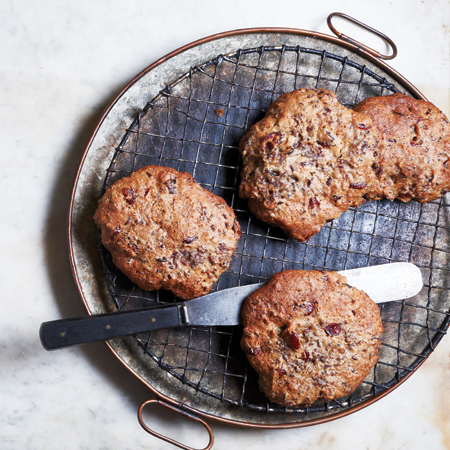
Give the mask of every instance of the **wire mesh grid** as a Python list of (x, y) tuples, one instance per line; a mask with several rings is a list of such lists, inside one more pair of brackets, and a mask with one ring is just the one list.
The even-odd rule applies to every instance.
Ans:
[[(328, 402), (318, 402), (308, 407), (281, 407), (269, 403), (258, 390), (257, 377), (240, 348), (241, 327), (194, 327), (170, 329), (135, 336), (144, 353), (174, 377), (173, 383), (183, 383), (213, 398), (256, 411), (304, 413), (306, 419), (312, 414), (329, 414), (347, 409), (373, 398), (395, 385), (412, 372), (430, 353), (445, 333), (449, 324), (450, 286), (449, 267), (450, 243), (450, 204), (448, 198), (426, 204), (383, 201), (371, 202), (349, 210), (327, 225), (307, 242), (301, 243), (286, 237), (283, 232), (260, 221), (248, 211), (246, 202), (237, 196), (240, 166), (238, 142), (250, 125), (262, 117), (269, 106), (281, 93), (304, 87), (332, 89), (344, 105), (351, 107), (366, 97), (391, 94), (402, 88), (387, 82), (386, 78), (347, 58), (309, 48), (284, 46), (274, 47), (263, 46), (217, 57), (192, 69), (182, 77), (168, 85), (140, 112), (117, 148), (105, 178), (105, 188), (118, 179), (145, 165), (152, 164), (167, 166), (192, 174), (203, 187), (224, 198), (234, 210), (241, 226), (242, 236), (230, 267), (212, 289), (216, 290), (268, 280), (274, 273), (289, 269), (341, 270), (397, 261), (411, 261), (421, 268), (425, 284), (423, 290), (414, 299), (380, 305), (384, 329), (378, 363), (362, 384), (348, 397)], [(178, 300), (167, 291), (145, 292), (134, 285), (115, 268), (107, 251), (101, 248), (109, 289), (118, 309), (123, 310), (166, 304)]]

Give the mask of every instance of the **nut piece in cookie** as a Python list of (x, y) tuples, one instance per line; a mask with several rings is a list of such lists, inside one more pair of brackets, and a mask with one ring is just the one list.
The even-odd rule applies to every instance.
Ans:
[(374, 128), (378, 130), (380, 136), (377, 165), (382, 190), (385, 196), (392, 200), (396, 198), (402, 201), (406, 202), (412, 199), (422, 203), (434, 200), (450, 191), (450, 123), (444, 114), (435, 106), (427, 101), (414, 99), (403, 94), (397, 93), (389, 96), (372, 97), (364, 100), (355, 107), (355, 111), (361, 112), (372, 119)]
[(291, 270), (275, 274), (268, 283), (253, 293), (245, 300), (242, 312), (244, 329), (240, 344), (250, 363), (259, 375), (259, 387), (270, 401), (284, 406), (309, 405), (318, 399), (331, 400), (350, 394), (366, 377), (377, 361), (381, 334), (383, 329), (378, 306), (362, 291), (348, 285), (345, 278), (336, 272), (304, 271)]
[(239, 196), (249, 199), (249, 208), (260, 219), (272, 225), (280, 227), (290, 236), (302, 241), (316, 234), (326, 222), (339, 216), (351, 206), (357, 206), (370, 199), (380, 198), (375, 160), (377, 133), (372, 131), (372, 120), (364, 115), (353, 111), (340, 104), (335, 94), (327, 90), (301, 89), (281, 95), (271, 106), (263, 119), (252, 126), (241, 140), (240, 147), (243, 163)]
[(121, 179), (108, 188), (99, 202), (94, 218), (101, 231), (101, 243), (110, 251), (115, 265), (131, 280), (144, 290), (168, 289), (182, 299), (188, 300), (208, 293), (221, 274), (228, 269), (232, 256), (236, 250), (238, 240), (241, 234), (240, 227), (233, 211), (224, 200), (200, 186), (192, 176), (187, 173), (181, 173), (169, 167), (149, 166), (140, 169), (129, 176)]

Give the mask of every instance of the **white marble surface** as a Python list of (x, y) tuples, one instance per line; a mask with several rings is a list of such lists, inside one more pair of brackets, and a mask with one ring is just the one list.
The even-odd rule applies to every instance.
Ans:
[[(0, 63), (1, 203), (0, 264), (2, 303), (0, 313), (0, 449), (166, 449), (175, 448), (145, 433), (137, 423), (136, 414), (139, 404), (151, 396), (148, 390), (119, 364), (102, 343), (55, 352), (46, 352), (39, 343), (38, 330), (42, 321), (85, 314), (72, 280), (66, 249), (66, 216), (72, 181), (86, 142), (101, 112), (119, 89), (146, 66), (172, 50), (199, 38), (226, 30), (256, 26), (293, 27), (327, 32), (326, 19), (328, 13), (337, 10), (350, 14), (390, 35), (398, 43), (399, 55), (391, 64), (449, 116), (450, 110), (450, 8), (448, 0), (383, 0), (365, 3), (353, 0), (312, 2), (279, 0), (275, 4), (266, 0), (217, 2), (209, 1), (93, 1), (79, 0), (75, 2), (6, 0), (0, 2)], [(215, 434), (215, 448), (283, 449), (450, 449), (450, 337), (446, 337), (417, 373), (390, 395), (360, 412), (327, 424), (302, 429), (268, 430), (243, 429), (212, 423)], [(151, 418), (159, 429), (197, 447), (205, 446), (203, 431), (165, 412)]]

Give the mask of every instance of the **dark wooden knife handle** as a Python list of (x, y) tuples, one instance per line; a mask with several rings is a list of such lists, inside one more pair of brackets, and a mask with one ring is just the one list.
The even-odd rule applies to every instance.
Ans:
[(96, 315), (83, 318), (56, 320), (42, 323), (40, 329), (40, 336), (41, 342), (45, 349), (50, 350), (91, 342), (106, 340), (116, 337), (131, 335), (142, 332), (146, 332), (164, 328), (176, 327), (184, 324), (181, 304), (134, 311), (130, 311)]

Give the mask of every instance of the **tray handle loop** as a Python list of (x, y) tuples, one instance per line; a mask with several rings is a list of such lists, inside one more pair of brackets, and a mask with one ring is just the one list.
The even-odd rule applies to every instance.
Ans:
[[(171, 404), (158, 399), (150, 399), (141, 404), (138, 410), (138, 420), (143, 429), (152, 435), (160, 439), (185, 450), (209, 450), (212, 448), (214, 441), (214, 436), (211, 428), (204, 420), (194, 415)], [(202, 449), (196, 449), (175, 440), (157, 432), (148, 427), (145, 423), (142, 416), (143, 409), (149, 404), (156, 404), (164, 407), (176, 413), (202, 424), (207, 430), (209, 437), (209, 442), (207, 446)]]
[[(327, 21), (328, 26), (333, 33), (341, 39), (354, 45), (358, 47), (358, 49), (363, 50), (373, 56), (377, 57), (381, 59), (388, 60), (394, 59), (397, 55), (397, 47), (393, 40), (384, 34), (377, 30), (369, 26), (350, 16), (343, 13), (338, 12), (334, 12), (328, 16)], [(332, 23), (332, 18), (336, 16), (343, 18), (373, 33), (382, 39), (389, 44), (392, 50), (392, 55), (385, 55), (369, 47), (338, 31)]]

